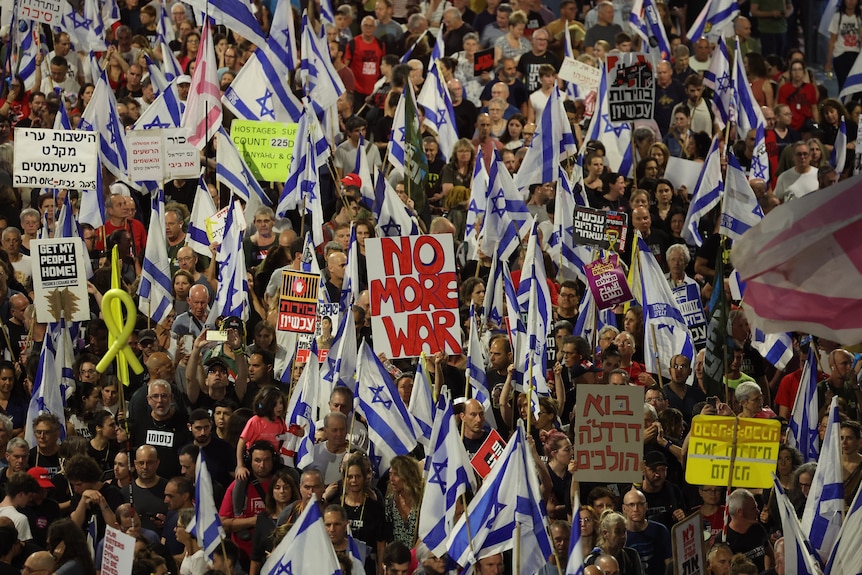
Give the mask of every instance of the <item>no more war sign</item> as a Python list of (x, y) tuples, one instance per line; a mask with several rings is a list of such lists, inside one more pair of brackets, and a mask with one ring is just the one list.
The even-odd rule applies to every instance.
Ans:
[(371, 309), (371, 322), (375, 349), (390, 358), (419, 357), (423, 351), (430, 354), (442, 351), (448, 354), (457, 354), (461, 352), (458, 304), (458, 283), (455, 268), (454, 248), (451, 234), (372, 238), (366, 239), (366, 249)]

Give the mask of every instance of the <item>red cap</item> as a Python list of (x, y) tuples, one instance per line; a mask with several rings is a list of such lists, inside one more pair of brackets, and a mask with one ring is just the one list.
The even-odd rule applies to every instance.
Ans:
[(342, 183), (346, 186), (354, 186), (360, 189), (362, 185), (362, 181), (359, 175), (355, 173), (350, 173), (342, 178)]
[(53, 489), (55, 486), (51, 480), (50, 475), (47, 469), (42, 467), (32, 467), (26, 472), (31, 476), (37, 480), (41, 488)]

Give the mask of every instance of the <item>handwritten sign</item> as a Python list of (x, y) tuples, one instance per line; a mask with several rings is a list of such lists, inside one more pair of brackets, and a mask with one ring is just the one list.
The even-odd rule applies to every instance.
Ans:
[(671, 532), (674, 575), (701, 575), (707, 573), (704, 558), (703, 522), (699, 510), (672, 526)]
[(595, 245), (604, 249), (609, 248), (613, 239), (614, 249), (618, 251), (624, 251), (627, 242), (628, 228), (628, 217), (626, 213), (593, 209), (580, 206), (576, 208), (573, 233), (575, 242), (580, 244)]
[[(227, 214), (229, 207), (228, 205), (221, 209), (211, 216), (206, 218), (205, 222), (207, 235), (210, 243), (216, 243), (220, 244), (223, 240)], [(234, 205), (235, 208), (234, 213), (236, 217), (236, 224), (242, 232), (248, 227), (243, 214), (242, 205), (236, 199)]]
[(191, 131), (187, 128), (171, 128), (162, 130), (163, 140), (162, 146), (163, 154), (162, 162), (166, 180), (181, 179), (197, 179), (200, 174), (200, 151), (187, 141)]
[(163, 156), (162, 152), (163, 146), (163, 136), (160, 129), (148, 129), (146, 130), (132, 130), (127, 133), (128, 157), (129, 176), (131, 180), (139, 182), (148, 181), (161, 182), (164, 178)]
[(570, 57), (565, 57), (558, 76), (564, 80), (575, 84), (578, 88), (580, 96), (586, 98), (592, 97), (593, 103), (600, 83), (601, 72), (600, 68), (586, 64)]
[(650, 61), (646, 55), (641, 53), (608, 54), (607, 61), (608, 95), (610, 118), (612, 123), (630, 122), (643, 119), (653, 118), (654, 96), (655, 92), (654, 75)]
[(135, 539), (134, 538), (111, 526), (107, 526), (105, 532), (101, 573), (104, 575), (130, 575), (132, 571), (134, 556)]
[(687, 283), (683, 285), (675, 287), (672, 290), (680, 311), (685, 319), (687, 325), (692, 336), (693, 342), (698, 349), (705, 347), (707, 339), (707, 321), (701, 299), (699, 286), (695, 283)]
[(33, 270), (34, 304), (36, 305), (37, 319), (40, 323), (58, 322), (62, 314), (66, 321), (89, 321), (90, 314), (85, 263), (86, 254), (83, 242), (79, 237), (31, 240), (31, 257), (33, 257)]
[(314, 334), (316, 324), (318, 292), (321, 276), (292, 270), (283, 270), (282, 287), (279, 304), (278, 330), (299, 333)]
[(294, 145), (299, 124), (291, 123), (265, 122), (249, 120), (234, 120), (231, 125), (231, 138), (254, 176), (257, 180), (282, 182), (286, 180), (293, 154)]
[(643, 422), (643, 389), (639, 387), (596, 385), (578, 385), (578, 400), (575, 411), (574, 455), (577, 467), (573, 477), (579, 481), (614, 482), (636, 482), (642, 479), (641, 461), (643, 450), (642, 436)]
[(502, 454), (505, 449), (506, 443), (496, 430), (492, 429), (485, 441), (471, 460), (471, 464), (478, 474), (484, 479), (490, 472), (494, 464)]
[(738, 430), (734, 435), (735, 417), (697, 415), (693, 419), (686, 466), (686, 480), (693, 485), (727, 486), (730, 473), (730, 462), (735, 442), (736, 450), (731, 485), (735, 487), (754, 488), (765, 488), (772, 485), (772, 476), (777, 461), (781, 424), (778, 420), (739, 418)]
[(490, 49), (478, 51), (474, 54), (474, 76), (479, 76), (486, 72), (492, 71), (494, 67), (494, 48), (490, 48)]
[(611, 308), (617, 305), (632, 300), (633, 296), (627, 282), (625, 273), (619, 263), (619, 258), (617, 254), (611, 254), (610, 256), (587, 264), (584, 267), (588, 285), (598, 309), (602, 310)]
[(13, 180), (13, 186), (61, 188), (73, 190), (96, 190), (97, 175), (100, 165), (98, 158), (98, 134), (94, 132), (56, 130), (32, 128), (15, 128)]
[(32, 20), (54, 26), (60, 23), (62, 9), (64, 4), (62, 0), (18, 0), (18, 17), (23, 20)]
[(461, 353), (461, 339), (457, 278), (452, 236), (448, 234), (378, 238), (367, 238), (366, 243), (371, 311), (371, 322), (376, 351), (383, 353), (390, 358), (419, 357), (423, 351), (430, 355), (442, 351), (450, 355)]

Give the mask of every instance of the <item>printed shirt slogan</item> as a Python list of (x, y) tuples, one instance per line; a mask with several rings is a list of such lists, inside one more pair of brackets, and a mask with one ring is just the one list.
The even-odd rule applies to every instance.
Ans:
[(452, 236), (444, 234), (366, 239), (366, 245), (371, 306), (371, 322), (376, 351), (384, 353), (389, 358), (419, 357), (423, 351), (430, 354), (442, 351), (448, 354), (456, 354), (461, 352), (458, 306), (458, 289)]

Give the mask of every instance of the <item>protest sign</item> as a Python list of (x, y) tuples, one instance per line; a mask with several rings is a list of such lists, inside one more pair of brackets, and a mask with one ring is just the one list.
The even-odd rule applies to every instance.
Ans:
[(506, 443), (495, 429), (491, 429), (489, 434), (485, 441), (471, 460), (471, 464), (476, 472), (477, 472), (483, 480), (490, 472), (494, 464), (502, 454), (505, 448)]
[(143, 130), (130, 130), (127, 134), (128, 161), (129, 177), (132, 181), (141, 182), (147, 181), (162, 182), (164, 178), (164, 170), (162, 148), (163, 150), (163, 137), (160, 128)]
[(642, 53), (620, 53), (607, 55), (608, 98), (611, 123), (632, 122), (636, 120), (649, 119), (653, 118), (654, 96), (655, 92), (654, 77), (651, 63), (648, 57)]
[(600, 82), (601, 74), (601, 70), (597, 67), (586, 64), (570, 57), (565, 57), (558, 75), (561, 79), (576, 84), (579, 89), (579, 94), (586, 94), (597, 90)]
[[(226, 223), (226, 219), (229, 206), (226, 206), (205, 220), (206, 232), (210, 243), (216, 243), (221, 244), (224, 236), (224, 230)], [(247, 224), (243, 214), (242, 206), (238, 200), (234, 200), (234, 205), (235, 223), (242, 232), (247, 228)]]
[(423, 351), (430, 355), (440, 351), (450, 355), (461, 353), (461, 336), (458, 289), (453, 243), (451, 234), (436, 235), (372, 238), (366, 240), (372, 331), (376, 350), (391, 359), (420, 356)]
[(674, 575), (702, 575), (706, 573), (704, 547), (703, 522), (699, 511), (696, 511), (672, 527), (671, 532)]
[(576, 244), (594, 245), (604, 249), (609, 248), (613, 239), (615, 251), (623, 251), (626, 245), (628, 230), (627, 222), (628, 218), (627, 214), (620, 212), (607, 211), (577, 206), (575, 211), (574, 218), (573, 234)]
[(163, 156), (162, 160), (165, 180), (182, 179), (197, 179), (200, 174), (200, 151), (187, 141), (190, 134), (189, 128), (171, 128), (162, 130), (163, 140), (162, 144)]
[(31, 240), (32, 274), (37, 321), (41, 323), (56, 322), (60, 320), (62, 314), (66, 321), (89, 321), (90, 313), (85, 260), (88, 256), (85, 251), (83, 241), (76, 237)]
[(734, 417), (697, 415), (693, 419), (686, 466), (686, 480), (693, 485), (727, 486), (734, 448), (732, 487), (765, 488), (772, 485), (772, 476), (777, 461), (781, 424), (778, 420), (738, 418), (738, 429)]
[(684, 318), (691, 334), (693, 342), (698, 349), (702, 349), (706, 346), (707, 334), (707, 322), (700, 295), (700, 290), (699, 285), (693, 282), (688, 282), (683, 285), (674, 287), (672, 291), (676, 300), (678, 307)]
[(665, 178), (669, 180), (674, 186), (677, 189), (684, 187), (691, 193), (694, 191), (701, 171), (704, 164), (685, 159), (670, 157), (665, 172)]
[(589, 263), (584, 266), (585, 273), (589, 287), (597, 307), (600, 310), (611, 308), (619, 304), (630, 301), (633, 297), (627, 282), (625, 273), (619, 263), (619, 258), (617, 254), (610, 254), (610, 256)]
[(63, 0), (18, 0), (18, 17), (22, 20), (32, 20), (54, 26), (59, 24), (64, 3)]
[(635, 386), (578, 385), (574, 425), (574, 444), (576, 468), (574, 478), (579, 481), (595, 481), (636, 482), (642, 479), (641, 461), (643, 450), (642, 434), (643, 426), (643, 388)]
[(278, 330), (299, 333), (314, 333), (317, 317), (318, 290), (321, 277), (314, 274), (310, 274), (294, 270), (283, 270), (282, 286), (279, 304)]
[(73, 190), (96, 190), (97, 175), (101, 167), (98, 157), (98, 133), (85, 131), (73, 131), (30, 128), (15, 128), (14, 146), (13, 186), (61, 188)]
[(258, 181), (271, 181), (284, 182), (287, 178), (288, 173), (293, 154), (294, 145), (299, 124), (291, 123), (267, 122), (237, 119), (231, 123), (231, 138), (254, 176)]
[(486, 72), (492, 71), (494, 67), (494, 49), (490, 47), (490, 49), (478, 51), (474, 54), (474, 76), (479, 76)]
[[(312, 340), (317, 339), (318, 359), (320, 363), (324, 362), (328, 356), (331, 344), (340, 321), (340, 303), (321, 303), (318, 299), (316, 323), (314, 334), (299, 334), (296, 347), (296, 360), (303, 363), (307, 362), (310, 355)], [(329, 337), (325, 331), (324, 326), (326, 317), (330, 322), (329, 330), (331, 330)]]
[(134, 558), (135, 538), (111, 526), (107, 526), (105, 532), (101, 572), (104, 575), (131, 575)]

